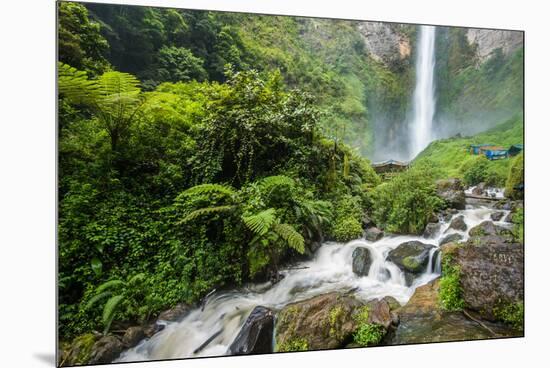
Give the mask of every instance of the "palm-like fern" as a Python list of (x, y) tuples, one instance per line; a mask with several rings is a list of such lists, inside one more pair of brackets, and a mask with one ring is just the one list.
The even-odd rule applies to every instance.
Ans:
[(305, 242), (303, 236), (293, 228), (293, 226), (286, 224), (275, 223), (273, 226), (273, 231), (279, 236), (293, 249), (299, 253), (303, 254), (305, 250)]
[(259, 235), (265, 235), (270, 229), (276, 219), (275, 213), (275, 209), (271, 208), (250, 216), (243, 216), (242, 219), (245, 224), (254, 234)]
[(206, 195), (211, 195), (215, 194), (229, 197), (235, 195), (236, 193), (234, 189), (228, 186), (223, 185), (219, 184), (201, 184), (188, 189), (183, 192), (179, 195), (177, 199), (183, 199), (186, 197)]
[(193, 211), (183, 218), (180, 223), (184, 223), (196, 220), (197, 218), (204, 217), (210, 217), (216, 214), (221, 214), (233, 211), (236, 207), (232, 205), (223, 205), (219, 206), (201, 208)]

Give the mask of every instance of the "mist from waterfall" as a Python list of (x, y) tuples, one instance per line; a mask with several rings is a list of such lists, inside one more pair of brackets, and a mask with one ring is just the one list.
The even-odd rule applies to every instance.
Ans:
[(434, 80), (435, 58), (435, 27), (422, 25), (419, 32), (415, 69), (416, 71), (416, 83), (413, 98), (413, 114), (411, 122), (409, 126), (410, 132), (410, 157), (413, 158), (425, 148), (430, 143), (433, 138), (432, 129), (433, 119), (435, 111), (435, 95)]

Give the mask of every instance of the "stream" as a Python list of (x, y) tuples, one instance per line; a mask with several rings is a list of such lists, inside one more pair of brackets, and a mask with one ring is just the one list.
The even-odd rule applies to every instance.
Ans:
[[(396, 265), (386, 259), (389, 252), (404, 242), (416, 240), (439, 247), (439, 241), (445, 236), (455, 232), (463, 235), (467, 239), (469, 230), (484, 221), (490, 220), (490, 216), (495, 210), (481, 203), (467, 205), (466, 209), (459, 212), (452, 217), (463, 215), (468, 228), (463, 232), (454, 230), (444, 233), (450, 223), (439, 220), (443, 225), (438, 233), (430, 240), (420, 236), (398, 235), (388, 235), (375, 242), (359, 239), (346, 243), (326, 242), (316, 252), (313, 259), (293, 265), (288, 269), (281, 271), (285, 277), (274, 285), (270, 283), (252, 284), (237, 290), (218, 292), (208, 297), (202, 307), (193, 310), (178, 322), (166, 323), (166, 327), (151, 338), (143, 340), (135, 347), (124, 352), (115, 362), (124, 362), (204, 356), (215, 356), (226, 355), (228, 348), (239, 332), (253, 308), (260, 305), (270, 308), (276, 311), (288, 304), (333, 291), (347, 292), (351, 291), (357, 298), (365, 301), (386, 296), (393, 296), (403, 305), (409, 300), (415, 289), (439, 276), (440, 272), (439, 252), (434, 249), (430, 254), (429, 264), (424, 272), (416, 278), (411, 286), (406, 285), (404, 274)], [(352, 253), (356, 247), (365, 247), (369, 249), (373, 260), (368, 276), (358, 276), (352, 272)], [(194, 352), (209, 339), (212, 339), (202, 350)], [(503, 222), (495, 222), (502, 226), (509, 226)]]

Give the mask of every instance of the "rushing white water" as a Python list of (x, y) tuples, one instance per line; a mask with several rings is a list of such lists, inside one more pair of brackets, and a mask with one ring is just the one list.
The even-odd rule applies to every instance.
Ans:
[(416, 59), (416, 83), (413, 98), (413, 119), (410, 127), (411, 131), (410, 136), (412, 139), (410, 149), (412, 158), (419, 153), (430, 143), (433, 138), (432, 133), (432, 124), (435, 111), (434, 71), (435, 65), (435, 27), (431, 26), (420, 26)]
[[(333, 291), (352, 291), (356, 297), (365, 301), (386, 296), (393, 296), (402, 304), (407, 302), (417, 287), (430, 281), (440, 274), (440, 262), (439, 241), (445, 236), (454, 232), (460, 233), (467, 239), (469, 229), (488, 219), (494, 210), (486, 207), (476, 207), (469, 206), (466, 210), (458, 212), (454, 217), (463, 215), (468, 228), (465, 232), (447, 230), (449, 223), (442, 222), (441, 230), (431, 240), (418, 236), (386, 236), (376, 242), (372, 242), (360, 239), (344, 244), (331, 242), (323, 244), (319, 249), (312, 260), (298, 264), (284, 272), (285, 278), (273, 286), (269, 283), (252, 285), (242, 289), (214, 294), (207, 299), (203, 309), (199, 308), (192, 311), (179, 322), (167, 323), (165, 329), (131, 349), (123, 353), (117, 362), (177, 358), (197, 356), (215, 356), (227, 354), (227, 349), (236, 336), (254, 307), (260, 305), (278, 310), (290, 303)], [(414, 280), (410, 287), (406, 286), (404, 274), (396, 265), (386, 259), (389, 252), (405, 241), (417, 240), (437, 246), (430, 253), (430, 259), (426, 271)], [(360, 277), (352, 272), (352, 252), (357, 247), (369, 248), (373, 260), (368, 276)], [(219, 333), (204, 349), (195, 353), (196, 349), (211, 337)]]

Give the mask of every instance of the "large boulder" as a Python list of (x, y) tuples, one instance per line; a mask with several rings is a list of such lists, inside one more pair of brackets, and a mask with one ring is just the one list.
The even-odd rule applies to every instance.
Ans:
[(472, 228), (469, 232), (470, 237), (498, 236), (500, 236), (508, 238), (512, 237), (511, 231), (503, 227), (495, 225), (492, 221), (485, 221), (480, 224)]
[(372, 300), (367, 302), (366, 306), (368, 309), (368, 323), (373, 324), (381, 325), (386, 329), (388, 329), (392, 322), (391, 308), (388, 302), (384, 298), (379, 300), (378, 299)]
[(439, 245), (443, 245), (444, 244), (458, 242), (462, 240), (463, 238), (463, 236), (461, 234), (457, 233), (453, 233), (447, 235), (439, 241)]
[(475, 187), (473, 188), (472, 192), (474, 195), (478, 195), (480, 196), (485, 194), (486, 189), (486, 185), (483, 181), (482, 183), (480, 183)]
[(368, 248), (358, 247), (353, 250), (352, 256), (352, 271), (356, 274), (360, 276), (367, 276), (369, 272), (372, 262), (371, 254)]
[(429, 223), (427, 224), (423, 234), (423, 237), (428, 239), (433, 238), (438, 234), (441, 228), (441, 224), (438, 222), (434, 222), (436, 223)]
[(428, 264), (430, 251), (435, 245), (427, 244), (417, 241), (409, 241), (399, 245), (398, 247), (390, 251), (388, 255), (388, 259), (398, 266), (402, 270), (410, 273), (417, 274), (424, 272)]
[(387, 344), (402, 344), (455, 341), (482, 339), (498, 337), (512, 336), (517, 333), (503, 324), (484, 321), (484, 325), (490, 328), (494, 334), (475, 321), (466, 317), (462, 312), (448, 312), (440, 308), (438, 299), (439, 287), (439, 278), (427, 284), (417, 288), (411, 298), (406, 305), (396, 311), (399, 316), (399, 324), (391, 339), (387, 340)]
[(274, 315), (272, 310), (262, 306), (256, 306), (247, 319), (244, 325), (235, 339), (229, 347), (228, 354), (236, 355), (249, 354), (268, 353), (272, 352), (273, 333), (274, 325)]
[(451, 223), (450, 223), (448, 229), (447, 227), (446, 232), (451, 231), (449, 230), (466, 231), (467, 229), (467, 225), (464, 220), (464, 216), (463, 215), (459, 215), (452, 219)]
[(365, 235), (366, 240), (373, 242), (380, 240), (383, 236), (384, 235), (383, 231), (375, 227), (371, 227), (366, 230)]
[(498, 211), (499, 212), (495, 212), (491, 213), (490, 217), (492, 221), (500, 221), (504, 216), (504, 212)]
[(436, 181), (437, 195), (442, 199), (443, 199), (447, 207), (461, 210), (465, 208), (466, 200), (464, 192), (464, 187), (460, 179), (452, 178), (450, 179), (443, 179)]
[(93, 346), (92, 350), (88, 364), (92, 365), (95, 364), (105, 364), (110, 363), (118, 357), (125, 347), (123, 343), (115, 336), (111, 335), (107, 335), (98, 340)]
[(485, 319), (494, 320), (498, 318), (499, 311), (511, 305), (523, 302), (524, 294), (524, 250), (521, 244), (511, 242), (511, 238), (498, 235), (488, 235), (484, 236), (471, 238), (465, 246), (459, 248), (454, 259), (461, 271), (460, 282), (463, 297), (466, 307), (476, 311)]
[(314, 297), (300, 302), (289, 304), (282, 309), (277, 317), (275, 338), (277, 351), (290, 351), (344, 348), (346, 343), (351, 341), (353, 334), (358, 327), (354, 315), (363, 304), (355, 298), (334, 292)]

